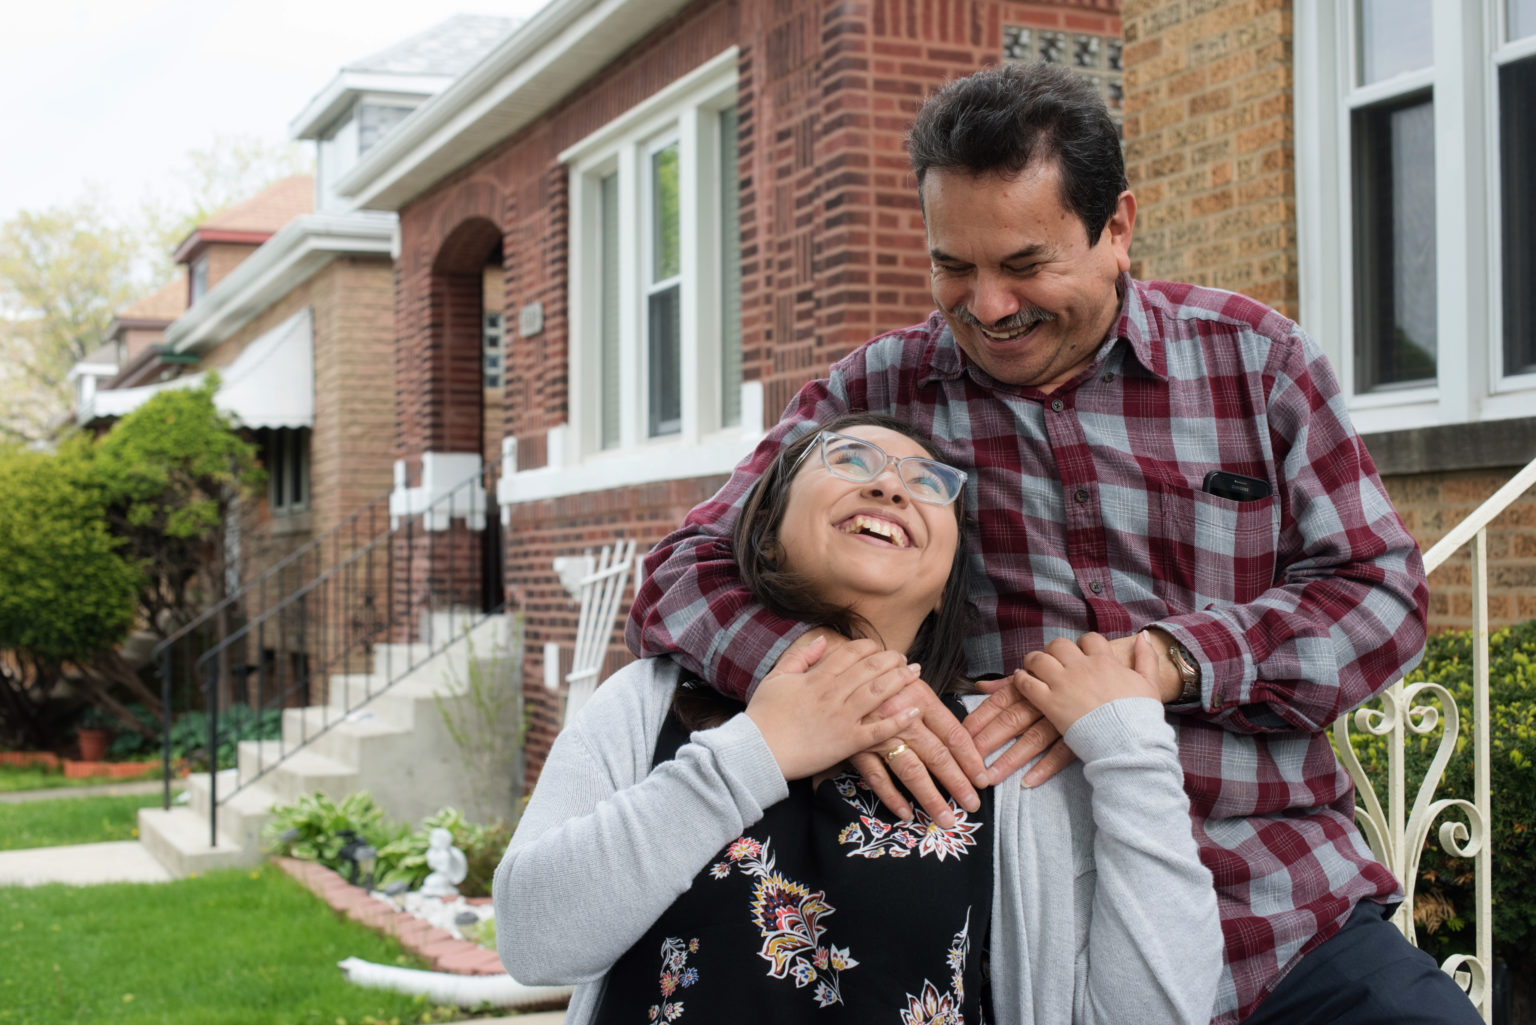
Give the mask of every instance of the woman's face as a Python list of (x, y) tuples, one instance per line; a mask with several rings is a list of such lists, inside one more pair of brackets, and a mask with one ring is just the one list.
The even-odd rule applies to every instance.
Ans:
[(830, 474), (816, 446), (805, 456), (793, 480), (779, 537), (789, 571), (814, 586), (824, 599), (864, 612), (870, 599), (895, 600), (903, 608), (924, 615), (938, 607), (956, 552), (958, 533), (955, 508), (914, 501), (897, 475), (894, 459), (911, 456), (933, 458), (919, 443), (895, 431), (873, 426), (855, 426), (839, 432), (876, 444), (892, 458), (880, 474), (865, 483), (849, 481)]

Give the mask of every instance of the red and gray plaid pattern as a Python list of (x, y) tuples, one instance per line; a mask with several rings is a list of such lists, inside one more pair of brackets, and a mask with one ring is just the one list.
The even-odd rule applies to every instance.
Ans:
[[(1202, 859), (1215, 876), (1227, 941), (1227, 968), (1213, 1020), (1233, 1023), (1249, 1013), (1297, 957), (1335, 933), (1358, 899), (1397, 900), (1395, 878), (1372, 859), (1353, 822), (1353, 786), (1334, 758), (1323, 728), (1413, 665), (1423, 646), (1427, 592), (1418, 547), (1400, 522), (1347, 415), (1332, 371), (1311, 339), (1276, 311), (1229, 292), (1122, 277), (1122, 316), (1091, 367), (1054, 394), (1000, 384), (962, 356), (937, 312), (924, 324), (883, 335), (855, 351), (799, 393), (782, 420), (722, 489), (651, 553), (628, 627), (629, 646), (642, 656), (671, 654), (730, 694), (744, 695), (803, 627), (770, 614), (744, 593), (728, 542), (736, 510), (751, 484), (784, 444), (847, 409), (889, 412), (932, 434), (948, 462), (972, 473), (965, 492), (979, 618), (967, 648), (973, 674), (1008, 672), (1049, 639), (1095, 630), (1117, 637), (1156, 623), (1187, 645), (1203, 666), (1203, 708), (1174, 716)], [(1268, 480), (1273, 496), (1241, 503), (1202, 492), (1203, 478), (1215, 468)]]

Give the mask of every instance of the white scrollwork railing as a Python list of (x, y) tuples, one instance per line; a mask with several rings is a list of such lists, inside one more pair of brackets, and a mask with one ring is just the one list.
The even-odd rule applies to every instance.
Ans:
[[(1334, 722), (1334, 747), (1357, 787), (1357, 820), (1373, 852), (1402, 882), (1406, 896), (1393, 921), (1411, 941), (1417, 940), (1413, 912), (1420, 860), (1432, 830), (1443, 815), (1435, 834), (1442, 849), (1456, 858), (1472, 858), (1475, 875), (1475, 953), (1449, 956), (1440, 966), (1457, 980), (1487, 1021), (1492, 1017), (1492, 968), (1489, 657), (1488, 588), (1486, 531), (1488, 524), (1536, 483), (1535, 459), (1424, 555), (1425, 570), (1431, 574), (1462, 548), (1470, 546), (1472, 594), (1473, 707), (1470, 714), (1474, 765), (1472, 797), (1434, 797), (1458, 748), (1462, 714), (1451, 692), (1438, 682), (1395, 683), (1371, 703)], [(1355, 753), (1350, 738), (1351, 725), (1363, 733), (1385, 738), (1387, 754), (1386, 808)], [(1432, 759), (1409, 804), (1404, 750), (1410, 736), (1429, 737), (1440, 730)]]

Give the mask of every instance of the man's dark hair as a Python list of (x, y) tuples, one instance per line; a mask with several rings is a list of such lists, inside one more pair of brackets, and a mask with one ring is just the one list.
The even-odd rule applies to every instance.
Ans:
[(946, 84), (926, 100), (906, 137), (910, 162), (921, 190), (927, 171), (956, 169), (975, 174), (1017, 175), (1034, 161), (1054, 158), (1060, 168), (1063, 204), (1083, 222), (1090, 246), (1096, 243), (1115, 210), (1120, 193), (1128, 189), (1118, 129), (1089, 81), (1061, 65), (1040, 62), (997, 65)]
[[(749, 492), (733, 532), (733, 547), (744, 585), (753, 597), (779, 616), (830, 628), (848, 637), (868, 636), (867, 625), (850, 609), (824, 600), (811, 585), (788, 570), (778, 534), (788, 508), (790, 486), (802, 455), (814, 444), (821, 430), (840, 432), (859, 425), (885, 428), (917, 441), (933, 459), (944, 459), (931, 440), (905, 422), (880, 414), (859, 412), (840, 415), (783, 448)], [(925, 617), (906, 655), (923, 666), (923, 678), (940, 694), (968, 692), (971, 688), (966, 674), (965, 639), (975, 610), (970, 600), (969, 560), (966, 551), (966, 524), (963, 494), (952, 506), (958, 525), (956, 551), (939, 609)], [(673, 705), (686, 729), (693, 730), (720, 724), (740, 707), (705, 688), (678, 688)]]

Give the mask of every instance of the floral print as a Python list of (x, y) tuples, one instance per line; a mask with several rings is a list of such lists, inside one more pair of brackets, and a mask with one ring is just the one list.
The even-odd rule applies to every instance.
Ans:
[(696, 968), (686, 966), (688, 957), (699, 950), (699, 941), (695, 938), (685, 943), (681, 938), (669, 937), (663, 941), (661, 949), (661, 967), (658, 983), (663, 999), (660, 1003), (651, 1005), (648, 1012), (648, 1021), (652, 1023), (676, 1021), (684, 1012), (683, 1002), (668, 999), (680, 989), (691, 987), (699, 980)]
[(820, 942), (827, 931), (823, 920), (835, 912), (822, 891), (814, 891), (777, 871), (769, 846), (771, 841), (742, 836), (726, 849), (726, 860), (711, 867), (712, 878), (725, 879), (734, 867), (756, 880), (750, 905), (753, 921), (764, 940), (758, 955), (769, 963), (769, 977), (792, 980), (798, 989), (813, 986), (812, 997), (820, 1008), (842, 1003), (841, 973), (860, 964), (846, 948)]
[(901, 1012), (901, 1025), (965, 1025), (961, 1009), (964, 997), (963, 968), (970, 949), (969, 935), (969, 908), (961, 931), (956, 933), (946, 954), (946, 962), (951, 971), (949, 991), (941, 993), (931, 981), (925, 979), (919, 995), (907, 994), (908, 1007)]
[(920, 856), (933, 856), (940, 862), (949, 857), (959, 858), (977, 843), (974, 837), (981, 824), (971, 820), (965, 810), (952, 801), (950, 806), (956, 820), (954, 827), (945, 831), (919, 807), (913, 821), (891, 823), (880, 818), (877, 798), (866, 783), (854, 774), (846, 773), (833, 780), (836, 790), (845, 802), (861, 812), (858, 822), (848, 824), (838, 835), (838, 844), (855, 846), (847, 855), (874, 858), (888, 855), (894, 858), (906, 857), (915, 849)]

